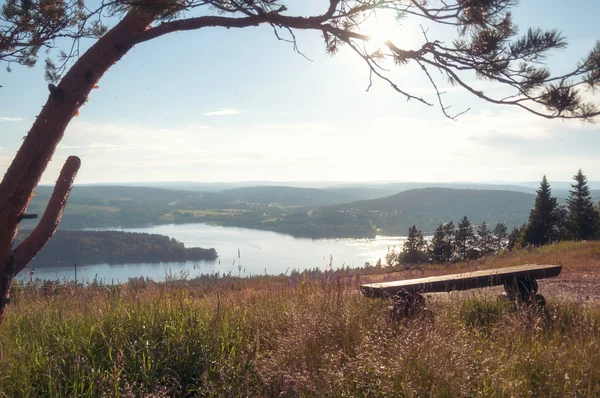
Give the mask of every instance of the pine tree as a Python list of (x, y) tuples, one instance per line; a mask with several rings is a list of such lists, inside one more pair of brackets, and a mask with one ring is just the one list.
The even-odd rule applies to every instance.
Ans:
[(598, 238), (600, 226), (600, 222), (597, 211), (594, 208), (594, 206), (588, 185), (586, 177), (580, 168), (578, 172), (573, 178), (576, 182), (571, 185), (572, 189), (567, 202), (568, 204), (567, 229), (568, 227), (570, 238), (578, 240), (588, 240)]
[(435, 232), (429, 244), (428, 251), (429, 257), (429, 261), (433, 263), (440, 263), (444, 262), (444, 245), (445, 237), (444, 224), (440, 223)]
[(493, 244), (494, 252), (498, 252), (506, 248), (507, 244), (508, 236), (508, 232), (507, 228), (505, 224), (500, 222), (495, 225), (493, 232)]
[(409, 228), (407, 240), (404, 243), (401, 258), (401, 262), (404, 264), (417, 264), (423, 262), (426, 258), (426, 252), (427, 244), (425, 240), (421, 231), (417, 229), (415, 225)]
[(446, 263), (452, 261), (454, 254), (454, 225), (452, 221), (448, 223), (441, 223), (437, 228), (428, 246), (428, 250), (429, 260), (433, 263)]
[(510, 252), (511, 251), (516, 247), (521, 237), (526, 226), (525, 224), (520, 227), (514, 227), (510, 234), (508, 236), (507, 248)]
[(551, 196), (551, 189), (549, 184), (545, 175), (544, 175), (539, 188), (537, 191), (537, 196), (535, 200), (534, 208), (531, 210), (528, 223), (523, 233), (524, 244), (543, 245), (554, 242), (560, 235), (559, 226), (559, 206), (556, 198)]
[(476, 247), (479, 256), (486, 256), (492, 254), (494, 251), (494, 241), (493, 237), (492, 232), (487, 226), (486, 222), (484, 220), (477, 229)]
[(444, 261), (447, 262), (453, 261), (455, 257), (454, 250), (454, 243), (455, 229), (454, 224), (451, 220), (450, 222), (444, 224), (444, 243), (443, 245)]
[(475, 252), (476, 239), (471, 222), (470, 222), (465, 215), (459, 223), (455, 235), (455, 245), (458, 258), (464, 261), (476, 257)]

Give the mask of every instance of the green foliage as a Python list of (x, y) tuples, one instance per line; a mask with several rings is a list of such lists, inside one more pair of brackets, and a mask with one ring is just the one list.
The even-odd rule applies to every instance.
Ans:
[(401, 264), (416, 264), (424, 262), (426, 258), (426, 250), (427, 244), (425, 240), (421, 231), (416, 229), (418, 228), (414, 225), (409, 228), (407, 238), (403, 245), (403, 248), (401, 254)]
[(559, 228), (561, 219), (559, 211), (559, 206), (556, 198), (551, 196), (551, 189), (545, 175), (538, 189), (534, 207), (531, 211), (528, 222), (523, 233), (523, 244), (542, 245), (551, 243), (559, 238), (562, 232)]
[(525, 224), (520, 227), (514, 227), (510, 234), (508, 235), (508, 239), (507, 248), (509, 251), (515, 249), (513, 248), (517, 248), (517, 244), (523, 245), (520, 242), (523, 232), (526, 226)]
[(488, 228), (485, 221), (479, 225), (477, 229), (477, 233), (476, 242), (475, 246), (479, 256), (487, 256), (495, 252), (493, 231)]
[(597, 239), (600, 235), (600, 217), (594, 206), (587, 182), (587, 179), (580, 169), (573, 178), (575, 182), (572, 186), (569, 197), (567, 201), (568, 213), (568, 230), (572, 239), (581, 240)]
[[(48, 243), (35, 258), (31, 264), (33, 266), (54, 266), (61, 263), (68, 264), (75, 262), (86, 264), (97, 264), (101, 263), (118, 264), (137, 262), (148, 263), (214, 260), (218, 257), (215, 249), (191, 248), (185, 248), (184, 244), (166, 236), (154, 234), (113, 231), (57, 231)], [(25, 235), (20, 235), (17, 240), (25, 239)]]
[(464, 216), (462, 220), (459, 222), (458, 227), (455, 233), (454, 241), (457, 255), (457, 257), (463, 261), (476, 258), (477, 257), (476, 246), (477, 242), (472, 225), (467, 216)]
[(493, 232), (493, 246), (494, 252), (498, 252), (506, 247), (508, 243), (508, 232), (507, 228), (505, 224), (500, 222), (495, 225)]
[(0, 25), (0, 61), (12, 62), (31, 67), (36, 64), (38, 53), (44, 44), (66, 34), (68, 30), (77, 26), (85, 17), (83, 2), (77, 1), (20, 0), (7, 0), (2, 7), (0, 14), (2, 21)]
[(429, 261), (435, 263), (446, 263), (451, 261), (455, 258), (454, 249), (455, 248), (454, 241), (455, 230), (454, 229), (454, 223), (451, 221), (444, 224), (440, 224), (436, 230), (429, 244)]

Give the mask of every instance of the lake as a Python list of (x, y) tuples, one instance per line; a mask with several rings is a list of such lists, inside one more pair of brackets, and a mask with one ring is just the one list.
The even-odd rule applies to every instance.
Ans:
[[(77, 264), (77, 280), (91, 281), (96, 277), (105, 283), (113, 283), (126, 282), (128, 278), (141, 276), (163, 281), (168, 274), (177, 277), (183, 275), (192, 278), (197, 275), (217, 272), (243, 276), (248, 276), (267, 273), (273, 275), (290, 272), (294, 269), (300, 270), (316, 268), (327, 269), (331, 263), (334, 269), (343, 266), (357, 267), (362, 266), (367, 262), (374, 264), (380, 257), (384, 263), (388, 248), (402, 245), (406, 238), (382, 236), (371, 239), (326, 239), (318, 240), (299, 238), (273, 232), (231, 227), (210, 226), (206, 224), (172, 224), (145, 228), (119, 229), (125, 231), (167, 235), (184, 243), (186, 247), (216, 248), (219, 257), (217, 261), (209, 262), (157, 263), (159, 264), (136, 263), (118, 265), (100, 264)], [(53, 268), (34, 268), (32, 279), (75, 279), (75, 270), (72, 263), (58, 265)], [(30, 280), (29, 267), (18, 275), (19, 280)]]

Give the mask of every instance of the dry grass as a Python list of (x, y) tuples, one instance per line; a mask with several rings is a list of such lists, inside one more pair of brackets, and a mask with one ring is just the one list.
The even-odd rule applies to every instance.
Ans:
[[(288, 278), (218, 279), (161, 284), (140, 281), (119, 287), (96, 286), (59, 288), (56, 292), (31, 288), (17, 288), (6, 322), (0, 327), (0, 396), (323, 396), (600, 396), (600, 303), (582, 304), (557, 297), (550, 300), (545, 312), (518, 307), (487, 296), (472, 294), (466, 298), (430, 301), (435, 320), (418, 319), (394, 323), (389, 319), (385, 301), (369, 300), (356, 293), (361, 278), (358, 271), (354, 276), (343, 273)], [(585, 275), (598, 275), (600, 252), (599, 243), (565, 244), (488, 259), (477, 264), (461, 265), (422, 271), (426, 275), (461, 270), (531, 263), (562, 263), (565, 277), (574, 280)], [(403, 275), (421, 275), (421, 271), (406, 271)]]

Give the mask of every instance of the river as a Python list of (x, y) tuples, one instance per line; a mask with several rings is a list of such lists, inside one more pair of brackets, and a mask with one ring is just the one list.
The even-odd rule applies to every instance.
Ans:
[[(231, 227), (210, 226), (206, 224), (172, 224), (146, 228), (124, 229), (120, 230), (166, 235), (182, 242), (188, 247), (216, 248), (219, 258), (215, 261), (185, 262), (149, 264), (145, 263), (134, 263), (117, 265), (101, 264), (77, 264), (77, 280), (88, 282), (96, 278), (104, 283), (125, 283), (129, 278), (142, 276), (155, 280), (165, 280), (166, 276), (179, 277), (183, 275), (192, 278), (197, 275), (217, 272), (243, 276), (289, 273), (294, 269), (300, 270), (316, 268), (327, 269), (330, 265), (334, 268), (345, 266), (355, 267), (362, 266), (367, 262), (374, 264), (379, 258), (385, 263), (385, 255), (389, 247), (401, 246), (405, 238), (383, 236), (372, 239), (324, 239), (318, 240), (299, 238), (273, 232)], [(34, 268), (31, 277), (34, 279), (73, 280), (75, 276), (74, 264), (58, 264), (55, 268)], [(31, 268), (29, 267), (17, 276), (21, 280), (29, 280)]]

